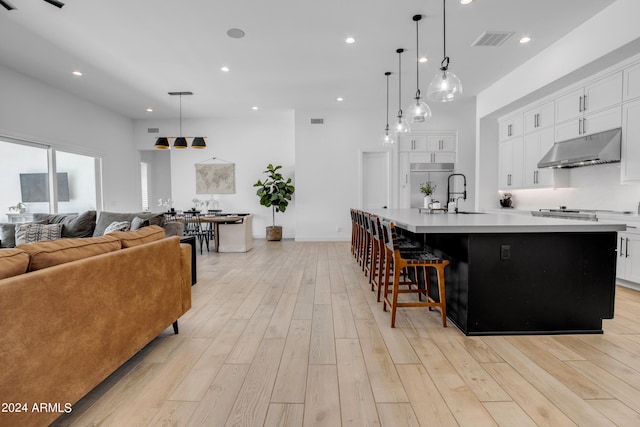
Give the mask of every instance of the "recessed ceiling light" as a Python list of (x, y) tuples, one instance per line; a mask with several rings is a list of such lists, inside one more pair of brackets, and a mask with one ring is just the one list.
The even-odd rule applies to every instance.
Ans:
[(347, 44), (351, 44), (355, 43), (355, 38), (351, 37), (347, 37), (345, 40), (345, 41)]
[(223, 66), (222, 68), (221, 66), (221, 71), (225, 72), (229, 72), (230, 71), (229, 67), (225, 66)]
[(73, 71), (72, 74), (76, 76), (83, 76), (83, 73), (79, 71), (75, 70), (77, 71)]
[(253, 110), (257, 110), (260, 108), (257, 106), (252, 106), (251, 109)]
[(245, 32), (243, 30), (235, 28), (230, 28), (226, 33), (229, 37), (239, 39), (239, 38), (243, 38), (245, 36)]
[(338, 97), (337, 96), (336, 101), (341, 102), (344, 100), (342, 97)]
[(146, 112), (153, 112), (153, 109), (152, 108), (148, 108), (147, 107)]
[(426, 63), (428, 60), (428, 58), (426, 57), (421, 57), (420, 59), (419, 57), (419, 62), (422, 63)]
[(525, 44), (531, 41), (531, 38), (528, 36), (524, 36), (518, 41), (522, 44)]
[(460, 3), (464, 5), (468, 5), (468, 4), (472, 3), (473, 0), (460, 0)]

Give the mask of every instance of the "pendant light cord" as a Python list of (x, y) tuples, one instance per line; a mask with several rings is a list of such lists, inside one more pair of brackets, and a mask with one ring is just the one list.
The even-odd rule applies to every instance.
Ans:
[(401, 99), (401, 86), (402, 88), (401, 81), (401, 55), (404, 50), (405, 49), (399, 48), (401, 49), (397, 49), (399, 65), (398, 69), (399, 69), (398, 77), (399, 81), (399, 93), (398, 91), (399, 99), (399, 105), (398, 118), (402, 118), (403, 114), (403, 112), (401, 106), (402, 106)]
[(179, 96), (180, 120), (179, 126), (180, 130), (180, 137), (182, 137), (182, 105), (181, 98), (182, 100), (182, 95)]
[(421, 18), (421, 15), (416, 15), (414, 19), (416, 23), (416, 89), (417, 87), (416, 94), (416, 99), (419, 99), (421, 94), (420, 95), (419, 82), (419, 36), (418, 32), (419, 22)]
[(441, 70), (445, 72), (448, 68), (449, 64), (449, 57), (447, 57), (446, 52), (446, 0), (443, 0), (443, 49), (444, 57), (441, 63)]
[(386, 80), (386, 126), (385, 131), (389, 132), (389, 77), (391, 73), (392, 72), (385, 72)]

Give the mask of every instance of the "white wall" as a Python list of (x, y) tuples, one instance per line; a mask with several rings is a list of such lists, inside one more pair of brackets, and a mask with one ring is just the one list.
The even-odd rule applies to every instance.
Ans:
[(64, 150), (103, 158), (103, 176), (104, 210), (127, 211), (140, 209), (141, 203), (140, 191), (130, 191), (140, 186), (139, 157), (133, 145), (133, 125), (131, 120), (77, 97), (56, 89), (0, 65), (0, 135), (47, 144)]
[[(171, 188), (167, 195), (159, 197), (171, 197), (174, 202), (174, 208), (183, 210), (193, 207), (192, 199), (208, 200), (211, 196), (195, 194), (195, 164), (207, 161), (215, 157), (235, 164), (236, 193), (227, 195), (215, 195), (219, 208), (227, 212), (250, 213), (254, 214), (253, 233), (255, 237), (264, 238), (266, 226), (272, 223), (271, 209), (261, 206), (253, 184), (259, 179), (264, 179), (263, 172), (268, 164), (281, 165), (284, 176), (292, 178), (296, 187), (296, 192), (285, 213), (276, 213), (276, 225), (283, 225), (283, 238), (293, 238), (296, 234), (295, 218), (298, 193), (295, 159), (293, 112), (272, 114), (258, 112), (249, 116), (205, 119), (183, 119), (182, 126), (184, 135), (201, 135), (207, 137), (207, 148), (203, 150), (188, 149), (184, 150), (170, 150), (170, 169), (163, 172), (171, 177)], [(149, 150), (153, 145), (158, 134), (147, 134), (147, 128), (160, 128), (160, 134), (175, 136), (179, 128), (179, 120), (136, 120), (134, 127), (136, 149)], [(150, 199), (150, 207), (152, 211), (161, 211), (156, 199)], [(156, 194), (167, 194), (166, 189), (156, 188)]]
[[(498, 81), (478, 95), (476, 111), (478, 124), (477, 150), (480, 154), (478, 172), (478, 208), (483, 209), (494, 209), (499, 207), (499, 198), (497, 173), (498, 167), (498, 132), (497, 117), (512, 109), (516, 109), (574, 83), (638, 53), (640, 37), (640, 28), (635, 21), (640, 14), (640, 0), (618, 0), (617, 1), (508, 75)], [(604, 165), (577, 168), (570, 171), (570, 189), (544, 189), (512, 191), (516, 207), (529, 210), (563, 205), (586, 209), (636, 210), (640, 198), (640, 184), (620, 184), (620, 165)]]
[[(326, 240), (350, 240), (351, 223), (349, 208), (360, 208), (360, 172), (358, 168), (362, 151), (376, 151), (382, 149), (379, 140), (384, 127), (379, 110), (360, 110), (336, 109), (321, 111), (296, 111), (295, 125), (297, 185), (296, 220), (296, 240), (303, 241)], [(475, 99), (468, 98), (448, 104), (431, 105), (433, 116), (432, 120), (421, 126), (415, 125), (412, 130), (458, 130), (459, 151), (457, 171), (467, 176), (469, 195), (473, 195), (475, 168)], [(470, 209), (475, 205), (472, 198), (460, 204), (461, 209)], [(310, 118), (324, 118), (324, 125), (310, 124)], [(393, 187), (397, 187), (396, 179)]]

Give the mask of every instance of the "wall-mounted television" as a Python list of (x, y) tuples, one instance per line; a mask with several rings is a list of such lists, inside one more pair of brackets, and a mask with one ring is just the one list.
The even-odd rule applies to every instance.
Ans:
[[(21, 201), (25, 203), (34, 202), (49, 202), (49, 194), (48, 173), (20, 173), (21, 195)], [(57, 176), (58, 201), (70, 201), (69, 191), (68, 176), (66, 172), (59, 172)]]

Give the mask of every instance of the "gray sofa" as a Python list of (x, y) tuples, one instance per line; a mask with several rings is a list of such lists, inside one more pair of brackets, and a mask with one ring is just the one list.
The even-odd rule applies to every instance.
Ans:
[[(61, 238), (93, 237), (102, 236), (105, 230), (111, 223), (124, 221), (133, 222), (136, 217), (146, 225), (158, 225), (164, 228), (166, 236), (183, 236), (183, 223), (174, 221), (166, 222), (164, 214), (147, 212), (129, 213), (122, 213), (102, 211), (99, 214), (92, 210), (76, 214), (57, 214), (33, 213), (33, 222), (43, 224), (63, 224)], [(15, 223), (0, 223), (0, 247), (5, 248), (15, 247)]]

